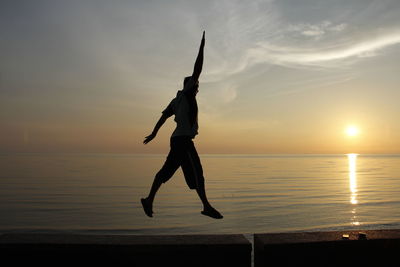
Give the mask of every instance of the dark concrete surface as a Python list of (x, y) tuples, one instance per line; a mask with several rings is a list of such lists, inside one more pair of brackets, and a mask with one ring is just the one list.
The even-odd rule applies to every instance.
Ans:
[(251, 243), (242, 235), (164, 235), (155, 236), (129, 235), (86, 235), (64, 234), (5, 234), (0, 236), (0, 256), (3, 262), (10, 262), (9, 266), (30, 265), (48, 266), (69, 265), (73, 266), (88, 265), (93, 266), (98, 264), (114, 266), (247, 266), (251, 267)]
[(261, 234), (254, 234), (254, 257), (255, 267), (268, 266), (375, 266), (400, 266), (400, 230), (359, 230), (355, 231), (308, 232), (298, 233), (283, 233)]

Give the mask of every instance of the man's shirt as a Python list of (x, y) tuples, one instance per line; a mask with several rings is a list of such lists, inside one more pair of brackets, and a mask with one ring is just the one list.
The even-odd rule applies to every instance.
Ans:
[(173, 133), (171, 137), (180, 136), (189, 136), (193, 139), (198, 133), (198, 126), (197, 115), (196, 113), (195, 119), (191, 118), (191, 114), (194, 108), (197, 114), (197, 103), (194, 96), (192, 100), (188, 94), (187, 88), (191, 85), (188, 86), (184, 86), (186, 87), (182, 90), (178, 91), (176, 96), (162, 113), (168, 117), (175, 115), (175, 119), (174, 119), (177, 124), (176, 128)]

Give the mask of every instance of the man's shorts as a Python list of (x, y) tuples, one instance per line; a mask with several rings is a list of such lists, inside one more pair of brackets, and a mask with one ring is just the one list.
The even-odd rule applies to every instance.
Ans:
[(166, 161), (160, 171), (157, 173), (156, 178), (160, 179), (164, 183), (168, 181), (174, 174), (179, 167), (181, 167), (185, 178), (186, 182), (190, 189), (196, 189), (204, 185), (203, 171), (199, 157), (191, 137), (187, 136), (179, 136), (175, 137), (172, 137), (170, 141), (170, 151), (167, 157)]

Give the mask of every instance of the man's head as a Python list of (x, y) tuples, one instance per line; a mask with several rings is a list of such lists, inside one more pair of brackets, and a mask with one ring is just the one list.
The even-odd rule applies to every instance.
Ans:
[[(192, 86), (194, 87), (192, 91), (193, 91), (194, 95), (195, 96), (196, 96), (199, 90), (198, 91), (199, 86), (199, 82), (197, 80), (196, 83)], [(190, 76), (186, 77), (184, 79), (184, 88), (188, 82), (189, 82), (192, 77)]]

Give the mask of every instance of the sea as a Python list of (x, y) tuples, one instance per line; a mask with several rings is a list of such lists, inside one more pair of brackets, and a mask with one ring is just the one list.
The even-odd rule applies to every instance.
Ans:
[(195, 190), (188, 189), (180, 168), (170, 181), (162, 185), (154, 201), (154, 218), (147, 217), (142, 210), (140, 199), (147, 196), (155, 175), (165, 161), (166, 155), (152, 154), (92, 154), (2, 153), (0, 157), (0, 233), (21, 232), (50, 232), (104, 234), (161, 235), (182, 234), (241, 234), (291, 232), (370, 229), (400, 229), (400, 155), (337, 154), (333, 155), (300, 154), (292, 155), (264, 155), (204, 154), (200, 155), (204, 171), (207, 196), (211, 204), (224, 215), (221, 221), (201, 215), (202, 205)]

